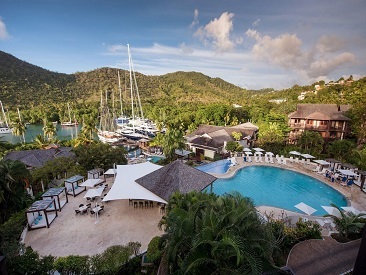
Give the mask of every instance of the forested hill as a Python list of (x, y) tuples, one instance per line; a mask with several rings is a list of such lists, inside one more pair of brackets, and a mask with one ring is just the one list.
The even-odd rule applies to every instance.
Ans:
[[(99, 101), (100, 93), (106, 91), (118, 91), (118, 80), (117, 69), (111, 68), (101, 68), (87, 72), (79, 72), (71, 75), (53, 72), (28, 63), (0, 50), (0, 100), (10, 109), (19, 108), (24, 109), (42, 104), (92, 101)], [(247, 96), (247, 91), (218, 78), (212, 78), (196, 72), (180, 72), (172, 73), (161, 76), (147, 76), (136, 72), (136, 76), (142, 103), (160, 103), (176, 105), (194, 104), (225, 103), (229, 104), (238, 102)], [(121, 88), (124, 96), (128, 97), (129, 79), (129, 72), (120, 69)]]

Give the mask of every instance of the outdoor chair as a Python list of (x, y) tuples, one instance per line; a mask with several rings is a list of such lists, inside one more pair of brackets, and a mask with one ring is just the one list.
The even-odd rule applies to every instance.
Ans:
[(161, 214), (165, 214), (165, 205), (164, 205), (160, 207), (160, 212)]
[(132, 203), (134, 204), (134, 208), (138, 208), (138, 203), (139, 202), (135, 201)]
[(154, 207), (153, 202), (154, 201), (149, 201), (149, 207), (152, 208)]
[(94, 215), (95, 213), (95, 211), (91, 209), (90, 212), (91, 215)]
[(139, 204), (139, 208), (143, 208), (143, 201), (140, 201)]
[(148, 208), (149, 207), (149, 203), (150, 202), (146, 201), (145, 201), (144, 205), (145, 203), (145, 208)]
[(86, 204), (87, 207), (90, 208), (91, 207), (91, 203)]
[(77, 214), (81, 213), (81, 211), (77, 209), (75, 209), (75, 213)]
[(79, 207), (85, 206), (84, 205), (84, 204), (80, 204)]

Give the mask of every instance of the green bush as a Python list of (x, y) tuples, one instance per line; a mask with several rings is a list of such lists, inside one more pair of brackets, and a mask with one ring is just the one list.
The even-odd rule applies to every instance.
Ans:
[(31, 274), (38, 275), (48, 275), (51, 270), (53, 270), (54, 257), (52, 256), (40, 257), (39, 254), (30, 247), (26, 247), (24, 253), (15, 257), (10, 258), (7, 262), (7, 267), (9, 274), (22, 274), (33, 275)]
[(0, 254), (9, 257), (7, 258), (18, 256), (21, 246), (19, 242), (21, 234), (26, 224), (26, 219), (24, 210), (14, 214), (4, 223), (0, 225)]
[(86, 274), (90, 274), (89, 267), (90, 265), (89, 256), (88, 256), (69, 255), (71, 256), (57, 258), (54, 263), (54, 269), (58, 271), (60, 274), (65, 275), (77, 274), (81, 275)]
[(161, 244), (161, 237), (157, 236), (153, 238), (148, 245), (147, 253), (146, 256), (150, 262), (156, 263), (160, 262), (160, 260), (162, 255)]

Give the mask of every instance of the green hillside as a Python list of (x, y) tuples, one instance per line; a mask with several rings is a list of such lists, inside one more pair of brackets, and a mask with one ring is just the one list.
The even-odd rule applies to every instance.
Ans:
[[(20, 60), (13, 56), (0, 51), (0, 98), (9, 109), (19, 108), (24, 109), (34, 106), (53, 103), (55, 104), (67, 102), (99, 102), (101, 92), (108, 91), (118, 93), (118, 82), (117, 69), (109, 68), (101, 68), (87, 72), (81, 72), (69, 75), (49, 71)], [(161, 76), (147, 76), (136, 72), (136, 77), (142, 102), (146, 104), (162, 104), (183, 105), (188, 104), (233, 103), (245, 97), (246, 91), (219, 78), (211, 78), (200, 73), (192, 72), (180, 72), (172, 73)], [(124, 70), (120, 70), (120, 77), (124, 100), (128, 101), (129, 73)]]

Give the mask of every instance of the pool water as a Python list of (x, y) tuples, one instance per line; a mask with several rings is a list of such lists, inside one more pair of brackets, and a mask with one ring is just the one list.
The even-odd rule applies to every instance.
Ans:
[(347, 201), (345, 197), (336, 190), (318, 180), (306, 175), (289, 170), (266, 166), (251, 166), (239, 170), (232, 178), (226, 179), (217, 179), (213, 185), (213, 192), (219, 195), (232, 192), (237, 191), (244, 196), (252, 198), (256, 206), (266, 205), (285, 209), (296, 212), (303, 213), (294, 206), (302, 201), (317, 210), (313, 215), (320, 216), (327, 214), (321, 206), (328, 206), (332, 203), (340, 207), (347, 206)]
[(230, 162), (229, 160), (225, 159), (223, 160), (221, 160), (207, 164), (195, 167), (198, 169), (198, 170), (209, 173), (221, 174), (225, 174), (229, 168)]
[(149, 156), (147, 157), (151, 158), (151, 162), (156, 163), (160, 160), (164, 158), (165, 157), (153, 156)]

